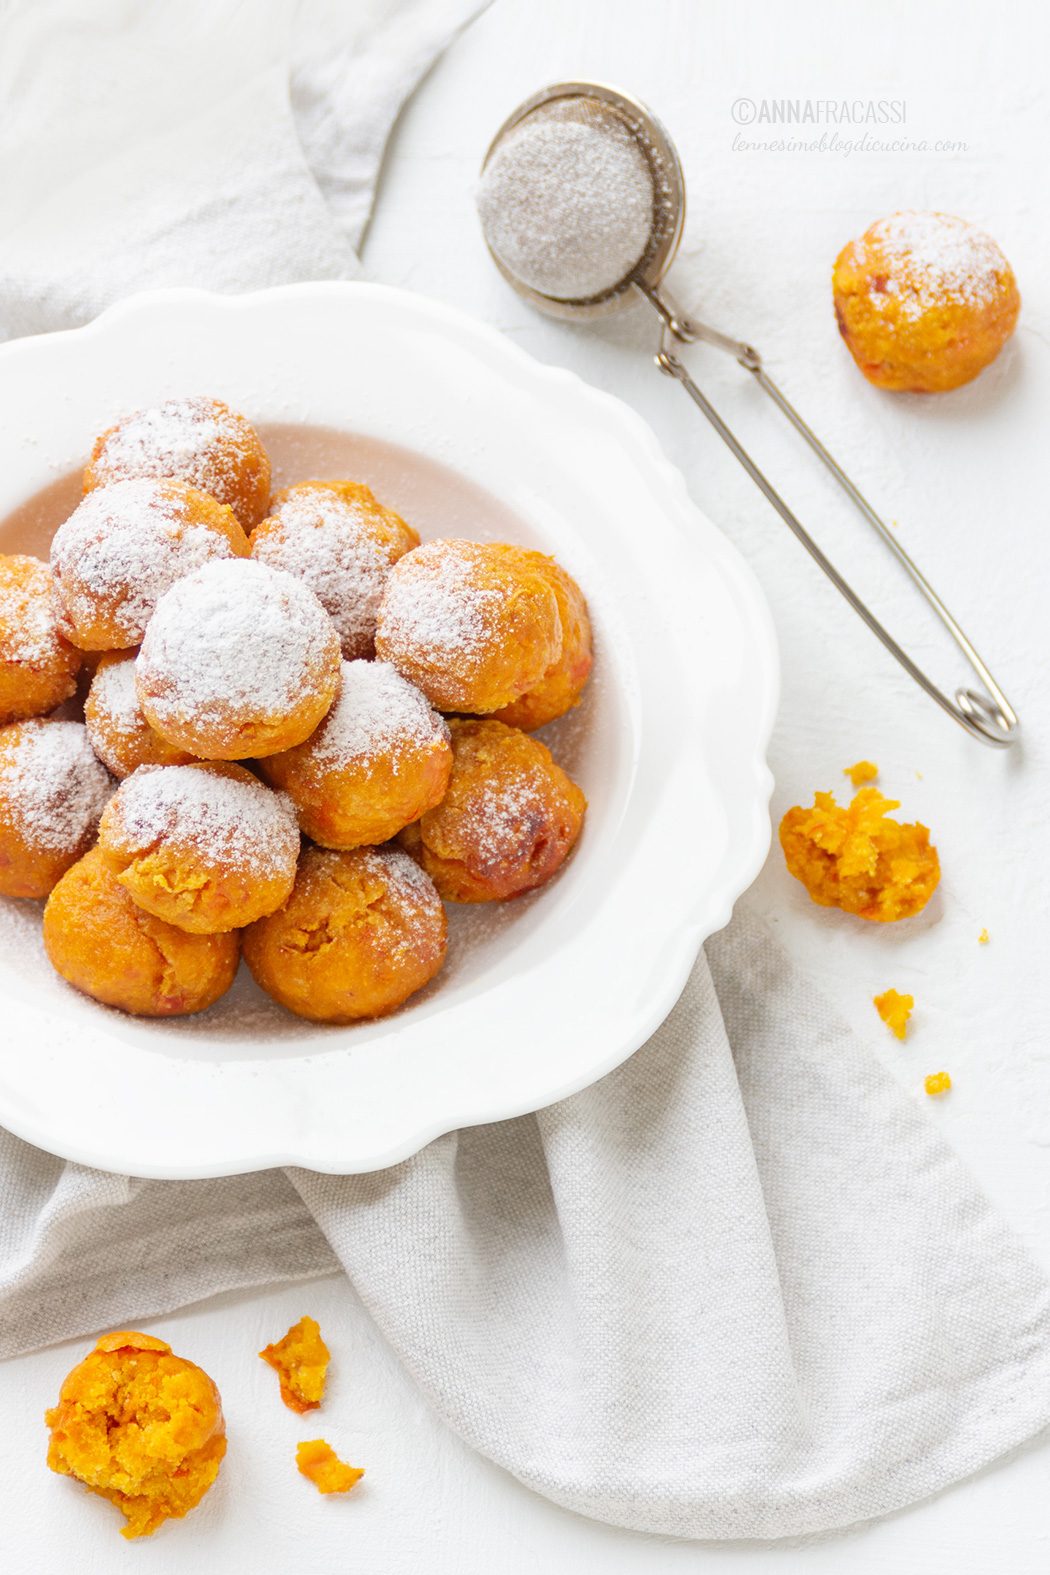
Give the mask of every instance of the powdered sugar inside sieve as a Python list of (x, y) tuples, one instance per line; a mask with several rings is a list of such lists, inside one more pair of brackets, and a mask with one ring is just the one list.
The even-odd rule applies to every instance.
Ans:
[(476, 196), (486, 242), (507, 270), (528, 288), (558, 300), (583, 300), (602, 296), (620, 285), (637, 267), (647, 251), (654, 226), (654, 183), (649, 163), (636, 135), (616, 112), (594, 98), (563, 98), (541, 106), (508, 131), (486, 162)]

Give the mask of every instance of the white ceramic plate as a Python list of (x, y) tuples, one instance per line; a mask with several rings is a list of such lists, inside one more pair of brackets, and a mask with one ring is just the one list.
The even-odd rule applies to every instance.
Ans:
[[(348, 432), (345, 461), (427, 535), (513, 536), (557, 555), (581, 580), (596, 619), (597, 671), (584, 706), (544, 734), (590, 798), (585, 832), (573, 860), (547, 889), (519, 903), (454, 911), (449, 967), (428, 990), (390, 1020), (349, 1028), (319, 1028), (286, 1016), (242, 976), (228, 998), (202, 1017), (157, 1024), (132, 1019), (83, 999), (50, 973), (39, 939), (39, 904), (0, 903), (0, 1122), (35, 1144), (81, 1162), (149, 1177), (199, 1177), (291, 1163), (344, 1174), (389, 1166), (447, 1130), (531, 1111), (582, 1088), (625, 1061), (671, 1010), (702, 941), (727, 921), (734, 901), (757, 873), (768, 846), (770, 777), (764, 757), (779, 688), (774, 635), (765, 602), (744, 562), (694, 505), (645, 424), (621, 403), (529, 358), (491, 330), (441, 305), (398, 291), (362, 284), (308, 284), (232, 298), (182, 290), (134, 297), (83, 329), (14, 343), (0, 349), (0, 517), (83, 462), (93, 436), (119, 414), (177, 393), (222, 396), (259, 424), (309, 422)], [(275, 440), (283, 481), (316, 472), (316, 456), (289, 443)], [(0, 550), (40, 550), (41, 525), (0, 531)]]

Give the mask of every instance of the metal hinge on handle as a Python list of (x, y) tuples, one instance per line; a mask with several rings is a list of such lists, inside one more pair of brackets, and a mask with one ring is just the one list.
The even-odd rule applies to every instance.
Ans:
[[(919, 686), (970, 735), (989, 745), (1006, 748), (1016, 740), (1020, 726), (1018, 716), (964, 631), (885, 523), (764, 369), (760, 355), (753, 347), (681, 314), (666, 295), (642, 283), (638, 285), (662, 319), (661, 343), (655, 362), (662, 372), (678, 381), (802, 545), (862, 620)], [(919, 668), (830, 561), (704, 395), (671, 347), (676, 344), (708, 343), (732, 355), (741, 367), (751, 374), (802, 437), (899, 562), (943, 624), (985, 689), (960, 687), (951, 699)]]

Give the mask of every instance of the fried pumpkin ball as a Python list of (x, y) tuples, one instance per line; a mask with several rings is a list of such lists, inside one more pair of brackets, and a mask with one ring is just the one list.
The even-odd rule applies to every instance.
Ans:
[(84, 717), (89, 739), (98, 757), (117, 778), (126, 778), (141, 765), (181, 765), (190, 763), (195, 757), (164, 740), (146, 721), (138, 700), (135, 677), (135, 651), (104, 653), (97, 664), (85, 702)]
[(136, 904), (111, 871), (97, 846), (71, 867), (54, 888), (44, 910), (43, 931), (45, 949), (54, 969), (70, 984), (93, 999), (137, 1016), (166, 1017), (192, 1014), (213, 1005), (230, 987), (238, 966), (238, 942), (236, 934), (190, 934), (145, 912)]
[(336, 625), (344, 660), (370, 658), (374, 653), (376, 613), (392, 565), (420, 542), (417, 532), (392, 510), (380, 504), (366, 485), (346, 480), (304, 482), (284, 489), (273, 497), (269, 517), (252, 532), (251, 549), (254, 558), (299, 577), (313, 591)]
[(55, 708), (75, 693), (82, 654), (58, 632), (52, 598), (52, 577), (47, 565), (33, 556), (0, 554), (0, 725), (39, 716)]
[(174, 398), (124, 417), (97, 438), (84, 478), (84, 493), (119, 480), (141, 477), (178, 480), (199, 489), (232, 508), (245, 532), (251, 531), (267, 512), (270, 487), (270, 462), (258, 436), (248, 420), (219, 400), (200, 397)]
[(322, 720), (337, 694), (340, 678), (339, 642), (333, 624), (312, 592), (293, 576), (251, 559), (210, 563), (176, 583), (159, 601), (136, 662), (136, 685), (146, 721), (169, 742), (199, 758), (236, 760), (273, 754), (302, 742)]
[(489, 713), (510, 704), (542, 682), (561, 657), (563, 638), (557, 598), (547, 574), (519, 548), (503, 544), (447, 539), (428, 542), (403, 557), (391, 570), (377, 616), (376, 653), (418, 686), (438, 710)]
[(300, 745), (259, 762), (265, 780), (287, 792), (295, 806), (303, 833), (324, 847), (343, 848), (386, 842), (403, 827), (442, 800), (453, 765), (448, 726), (419, 691), (386, 662), (343, 662), (340, 694), (320, 726)]
[(581, 831), (587, 801), (582, 791), (555, 762), (549, 750), (539, 740), (495, 720), (454, 719), (450, 722), (454, 760), (448, 791), (442, 802), (401, 833), (398, 840), (428, 873), (444, 900), (473, 903), (512, 898), (545, 884), (565, 862)]
[(114, 788), (113, 781), (92, 750), (84, 726), (73, 721), (34, 719), (0, 728), (0, 895), (19, 898), (43, 898), (93, 842), (101, 813)]
[(932, 392), (951, 390), (972, 380), (995, 359), (1013, 332), (1020, 310), (1020, 297), (1012, 269), (994, 240), (962, 219), (935, 212), (900, 212), (872, 224), (863, 236), (846, 244), (836, 260), (833, 272), (834, 305), (840, 332), (862, 374), (876, 386), (897, 391)]
[(550, 584), (556, 598), (562, 629), (562, 648), (558, 659), (537, 685), (495, 713), (495, 719), (526, 731), (534, 731), (576, 706), (589, 677), (593, 663), (593, 637), (586, 601), (577, 583), (554, 559), (539, 553), (521, 549), (522, 557), (544, 575)]
[(111, 873), (141, 909), (193, 934), (210, 934), (240, 928), (280, 906), (292, 890), (301, 841), (292, 804), (286, 795), (273, 792), (246, 769), (230, 762), (198, 762), (182, 766), (142, 766), (123, 782), (101, 817), (98, 846)]
[(130, 1539), (151, 1534), (168, 1518), (181, 1518), (198, 1504), (216, 1479), (226, 1448), (225, 1426), (219, 1392), (211, 1378), (196, 1364), (175, 1355), (165, 1341), (130, 1330), (102, 1335), (92, 1352), (70, 1371), (61, 1387), (58, 1403), (44, 1414), (50, 1434), (47, 1462), (52, 1471), (75, 1478), (120, 1509), (127, 1519), (121, 1534)]
[(50, 546), (54, 601), (60, 634), (83, 649), (104, 651), (138, 646), (160, 596), (179, 579), (210, 560), (248, 556), (248, 542), (232, 511), (206, 494), (176, 481), (143, 479), (121, 481), (91, 492), (57, 531)]
[(281, 909), (244, 930), (244, 957), (257, 983), (266, 993), (295, 1014), (313, 1021), (343, 1023), (388, 1015), (435, 976), (446, 957), (447, 927), (444, 909), (429, 877), (400, 850), (387, 847), (339, 851), (307, 847), (303, 854), (292, 895)]
[(890, 818), (889, 812), (900, 805), (873, 788), (861, 788), (848, 807), (839, 806), (831, 793), (816, 792), (812, 808), (792, 807), (780, 823), (780, 839), (789, 872), (804, 885), (813, 903), (836, 907), (869, 921), (888, 922), (909, 918), (922, 911), (939, 883), (940, 871), (937, 849), (930, 845), (928, 828), (919, 823), (902, 824)]

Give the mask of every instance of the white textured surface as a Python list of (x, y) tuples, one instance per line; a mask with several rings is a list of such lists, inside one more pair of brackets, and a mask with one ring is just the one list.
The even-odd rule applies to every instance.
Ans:
[[(661, 434), (700, 502), (747, 554), (769, 590), (783, 647), (785, 692), (772, 754), (779, 811), (865, 753), (880, 761), (884, 783), (934, 827), (946, 868), (943, 896), (929, 922), (906, 934), (872, 933), (810, 908), (773, 858), (754, 892), (757, 903), (907, 1087), (941, 1064), (952, 1070), (956, 1091), (933, 1112), (995, 1201), (1050, 1269), (1050, 1074), (1041, 991), (1049, 849), (1044, 810), (1050, 703), (1042, 682), (1046, 548), (1042, 506), (1050, 301), (1044, 266), (1050, 235), (1042, 197), (1046, 115), (1044, 24), (1034, 9), (993, 31), (987, 13), (867, 1), (834, 15), (809, 2), (749, 24), (724, 0), (707, 16), (690, 0), (639, 9), (627, 0), (499, 0), (431, 75), (399, 130), (365, 260), (374, 276), (466, 305), (545, 359), (569, 365), (638, 406)], [(431, 1419), (340, 1280), (197, 1309), (163, 1321), (163, 1331), (228, 1376), (223, 1389), (241, 1447), (213, 1504), (139, 1552), (157, 1572), (201, 1567), (307, 1575), (353, 1567), (391, 1575), (562, 1572), (769, 1571), (864, 1575), (887, 1568), (978, 1575), (993, 1568), (1043, 1575), (1050, 1546), (1045, 1450), (1036, 1449), (927, 1505), (856, 1534), (802, 1549), (708, 1549), (629, 1536), (567, 1516), (476, 1459)], [(542, 82), (580, 73), (610, 78), (650, 99), (677, 137), (691, 182), (692, 210), (677, 285), (685, 301), (757, 342), (784, 385), (893, 519), (988, 657), (1026, 722), (1024, 755), (1005, 759), (971, 744), (911, 691), (818, 576), (675, 390), (645, 366), (650, 334), (644, 319), (579, 332), (539, 321), (510, 295), (483, 254), (468, 189), (490, 133), (514, 103)], [(879, 214), (901, 206), (937, 206), (972, 217), (998, 239), (1017, 270), (1025, 305), (1015, 346), (979, 384), (939, 402), (892, 399), (864, 386), (836, 338), (826, 280), (837, 247)], [(86, 1575), (126, 1567), (109, 1509), (51, 1481), (25, 1443), (75, 1352), (62, 1348), (0, 1368), (0, 1551), (12, 1569), (50, 1574), (75, 1559)], [(372, 1475), (347, 1503), (322, 1503), (288, 1466), (297, 1430), (258, 1427), (268, 1373), (250, 1354), (305, 1309), (319, 1315), (343, 1372), (325, 1425), (334, 1443), (350, 1435)], [(966, 156), (759, 155), (730, 152), (737, 96), (907, 97), (910, 135), (967, 140)], [(789, 438), (780, 439), (731, 367), (696, 358), (800, 507), (825, 524), (825, 539), (905, 615), (911, 608)], [(868, 997), (890, 983), (917, 995), (913, 1037), (900, 1048), (877, 1023)]]

